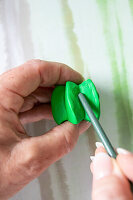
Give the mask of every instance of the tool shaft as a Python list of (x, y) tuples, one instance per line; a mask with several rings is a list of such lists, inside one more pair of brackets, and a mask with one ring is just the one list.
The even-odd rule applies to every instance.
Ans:
[[(80, 94), (78, 96), (81, 102), (83, 107), (88, 115), (100, 139), (106, 150), (111, 157), (116, 158), (117, 155), (114, 149), (105, 133), (102, 127), (99, 122), (95, 116), (95, 115), (92, 110), (88, 102), (85, 97), (82, 93), (78, 93)], [(133, 183), (130, 181), (129, 180), (130, 188), (133, 194)]]
[(111, 157), (116, 158), (116, 156), (117, 156), (115, 151), (113, 147), (105, 133), (102, 127), (99, 122), (95, 116), (95, 115), (92, 110), (88, 102), (85, 97), (81, 92), (78, 96), (82, 104), (82, 106), (83, 106), (91, 121), (91, 122), (93, 125), (98, 135), (106, 150)]

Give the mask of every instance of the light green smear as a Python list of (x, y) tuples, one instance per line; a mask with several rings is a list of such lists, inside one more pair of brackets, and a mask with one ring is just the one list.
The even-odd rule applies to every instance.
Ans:
[(78, 40), (75, 32), (74, 31), (74, 23), (73, 16), (72, 12), (70, 8), (67, 0), (61, 0), (62, 10), (64, 22), (65, 27), (66, 35), (68, 39), (70, 50), (70, 56), (72, 56), (74, 63), (75, 66), (77, 71), (81, 73), (83, 76), (84, 72), (84, 64), (81, 53), (80, 48), (78, 44)]
[(130, 101), (130, 96), (129, 92), (128, 79), (126, 67), (126, 65), (124, 53), (123, 36), (119, 20), (117, 15), (116, 13), (116, 18), (118, 30), (118, 35), (120, 47), (121, 61), (122, 70), (121, 83), (122, 88), (123, 98), (125, 104), (125, 108), (126, 116), (127, 117), (129, 122), (129, 126), (131, 137), (132, 139), (133, 135), (133, 128), (132, 111)]
[(133, 16), (133, 0), (129, 0), (129, 5), (131, 12), (132, 18)]
[[(64, 23), (65, 27), (66, 35), (68, 39), (70, 50), (70, 52), (74, 62), (75, 67), (76, 65), (76, 70), (79, 72), (83, 75), (84, 75), (84, 64), (80, 48), (78, 44), (78, 40), (75, 32), (74, 31), (74, 24), (73, 15), (68, 3), (68, 0), (61, 0), (62, 10)], [(95, 141), (94, 144), (97, 141), (96, 138), (95, 132), (93, 128), (90, 129), (92, 130), (88, 130), (88, 134), (89, 151), (90, 151), (93, 145), (92, 144), (90, 141), (90, 137), (92, 139), (93, 136), (93, 141)], [(88, 76), (89, 78), (91, 77), (89, 76)], [(92, 137), (89, 136), (92, 135)]]
[[(103, 25), (103, 29), (106, 42), (107, 49), (111, 66), (113, 82), (113, 86), (114, 90), (113, 89), (115, 99), (116, 111), (117, 121), (118, 127), (119, 141), (120, 145), (127, 149), (131, 150), (131, 133), (130, 127), (131, 120), (128, 119), (131, 117), (131, 111), (129, 103), (128, 91), (124, 91), (122, 90), (126, 90), (128, 87), (125, 64), (125, 61), (123, 55), (123, 47), (121, 47), (121, 55), (123, 59), (122, 60), (123, 74), (121, 78), (118, 70), (118, 66), (116, 54), (112, 36), (110, 29), (110, 19), (111, 15), (109, 12), (109, 7), (108, 0), (97, 0), (98, 6), (102, 17)], [(118, 38), (119, 36), (120, 45), (122, 45), (122, 41), (120, 32), (119, 31)], [(123, 84), (127, 83), (126, 84), (126, 85)], [(124, 83), (123, 81), (124, 79)]]

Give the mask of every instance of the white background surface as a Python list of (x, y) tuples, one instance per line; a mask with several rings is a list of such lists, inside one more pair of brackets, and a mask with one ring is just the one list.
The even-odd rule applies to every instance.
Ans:
[[(0, 73), (23, 63), (27, 60), (34, 58), (38, 58), (46, 60), (51, 60), (65, 63), (81, 73), (86, 79), (90, 77), (94, 82), (100, 94), (101, 106), (101, 122), (104, 128), (107, 132), (112, 142), (116, 146), (120, 145), (131, 150), (132, 146), (132, 122), (133, 100), (133, 85), (132, 81), (133, 69), (133, 14), (131, 1), (125, 0), (122, 1), (118, 0), (106, 1), (94, 0), (53, 0), (0, 0)], [(81, 136), (74, 150), (69, 154), (46, 170), (38, 179), (34, 180), (21, 191), (12, 198), (12, 200), (80, 200), (86, 200), (91, 199), (91, 174), (89, 168), (90, 161), (89, 156), (93, 154), (95, 148), (94, 143), (96, 140), (92, 126), (85, 134)], [(30, 135), (38, 135), (52, 127), (52, 123), (47, 121), (43, 121), (38, 123), (27, 125), (27, 130)], [(126, 109), (126, 114), (121, 111)], [(118, 99), (123, 99), (119, 103)]]

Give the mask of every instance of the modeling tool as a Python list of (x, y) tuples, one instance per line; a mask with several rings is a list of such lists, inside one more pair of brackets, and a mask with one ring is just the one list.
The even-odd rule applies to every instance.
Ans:
[(79, 84), (79, 85), (73, 82), (69, 81), (67, 81), (65, 85), (60, 85), (56, 86), (52, 94), (51, 100), (51, 104), (53, 117), (57, 124), (60, 124), (64, 122), (64, 121), (68, 121), (74, 124), (78, 124), (83, 120), (91, 121), (89, 117), (82, 106), (78, 97), (78, 94), (81, 93), (85, 94), (87, 99), (90, 103), (90, 105), (97, 119), (98, 118), (99, 120), (100, 114), (100, 105), (99, 96), (95, 86), (93, 82), (89, 79)]
[[(117, 155), (112, 145), (104, 131), (98, 120), (95, 116), (95, 115), (90, 106), (84, 94), (80, 93), (79, 92), (78, 96), (84, 109), (88, 115), (90, 119), (92, 124), (93, 124), (94, 128), (106, 150), (110, 157), (113, 157), (115, 159)], [(131, 190), (133, 193), (133, 183), (130, 181), (129, 181)]]
[(96, 118), (94, 113), (91, 108), (87, 100), (86, 99), (84, 94), (80, 93), (79, 94), (78, 96), (80, 100), (82, 105), (89, 117), (98, 135), (106, 150), (111, 157), (116, 158), (116, 153), (108, 138), (105, 133), (97, 118)]

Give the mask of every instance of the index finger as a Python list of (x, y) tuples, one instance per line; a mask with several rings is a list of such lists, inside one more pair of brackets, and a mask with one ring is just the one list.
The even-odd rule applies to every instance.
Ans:
[[(78, 83), (82, 82), (83, 78), (80, 74), (64, 64), (59, 63), (55, 62), (50, 62), (39, 60), (31, 60), (26, 63), (7, 72), (0, 76), (0, 93), (2, 93), (2, 95), (0, 95), (0, 102), (5, 104), (5, 100), (6, 98), (6, 106), (8, 107), (16, 106), (20, 108), (19, 101), (21, 105), (23, 103), (22, 99), (18, 98), (18, 96), (21, 97), (25, 97), (27, 96), (34, 91), (40, 86), (46, 87), (51, 86), (58, 84), (65, 84), (66, 81), (72, 81)], [(7, 105), (8, 103), (10, 105), (8, 106)]]
[(40, 86), (49, 87), (47, 86), (52, 86), (56, 84), (65, 84), (66, 81), (72, 81), (78, 83), (82, 82), (82, 76), (77, 72), (72, 69), (66, 65), (61, 63), (53, 62), (49, 62), (41, 60), (31, 60), (24, 64), (16, 68), (15, 68), (4, 74), (0, 77), (0, 83), (5, 87), (24, 97), (28, 95), (38, 88)]

